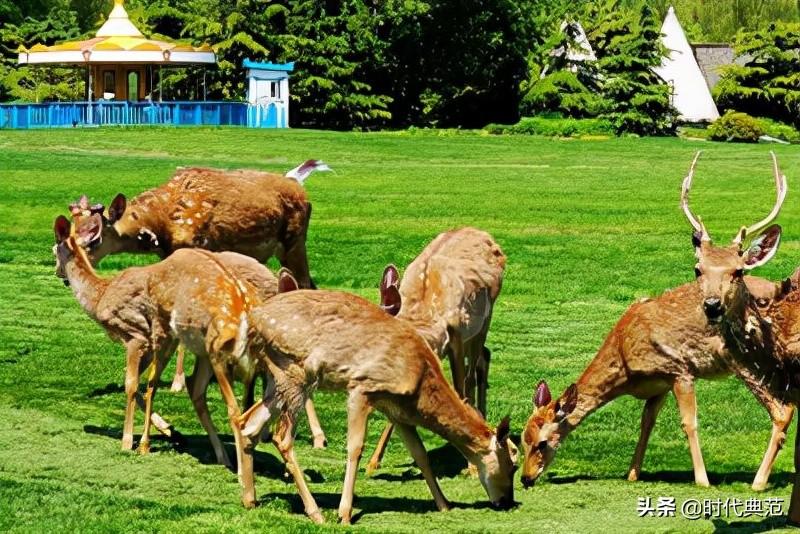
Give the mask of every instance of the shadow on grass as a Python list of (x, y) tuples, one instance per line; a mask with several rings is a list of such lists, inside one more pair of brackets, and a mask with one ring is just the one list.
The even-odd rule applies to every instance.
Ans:
[[(151, 443), (150, 454), (166, 451), (173, 451), (178, 453), (191, 455), (202, 464), (207, 465), (217, 464), (215, 455), (206, 434), (193, 435), (184, 435), (175, 431), (176, 436), (172, 438), (160, 435), (151, 435)], [(286, 476), (284, 464), (278, 457), (262, 450), (256, 449), (253, 453), (255, 473), (269, 478), (282, 480), (291, 484), (291, 477)], [(90, 425), (85, 425), (83, 430), (87, 433), (111, 438), (117, 441), (121, 440), (122, 434), (120, 430)], [(228, 435), (219, 435), (227, 454), (231, 461), (235, 462), (236, 456), (233, 436)], [(325, 481), (324, 477), (316, 470), (303, 470), (306, 476), (312, 483), (320, 483)], [(271, 444), (260, 444), (259, 447), (271, 447)], [(229, 469), (236, 474), (236, 465)], [(141, 436), (136, 434), (137, 444)]]
[(739, 521), (735, 519), (729, 522), (722, 519), (713, 519), (712, 522), (715, 528), (713, 532), (718, 533), (738, 532), (745, 533), (756, 533), (770, 531), (788, 527), (786, 517), (782, 516), (773, 516), (764, 518), (760, 521), (756, 522)]
[[(97, 388), (87, 394), (87, 398), (94, 398), (112, 394), (123, 393), (125, 392), (124, 384), (110, 383), (101, 388)], [(160, 381), (158, 387), (163, 390), (165, 388), (169, 389), (171, 386), (171, 382)]]
[[(639, 480), (645, 482), (661, 482), (694, 483), (694, 471), (657, 471), (640, 473)], [(744, 471), (726, 473), (708, 472), (709, 482), (714, 486), (735, 482), (751, 483), (755, 475), (755, 471)], [(561, 476), (554, 474), (548, 477), (549, 482), (555, 484), (566, 484), (578, 481), (607, 480), (613, 480), (624, 479), (624, 477), (614, 477), (583, 475), (575, 475)], [(787, 472), (772, 473), (769, 480), (772, 488), (781, 488), (791, 485), (794, 477), (793, 473)]]
[[(360, 496), (356, 495), (354, 499), (354, 509), (359, 509), (351, 518), (354, 525), (363, 516), (388, 512), (425, 513), (438, 511), (432, 498), (381, 497), (373, 496)], [(295, 492), (287, 493), (278, 493), (272, 492), (258, 500), (260, 504), (276, 499), (280, 499), (288, 502), (293, 513), (305, 515), (302, 501)], [(316, 502), (321, 509), (338, 509), (341, 493), (317, 492), (312, 491)], [(491, 509), (489, 502), (480, 502), (468, 503), (450, 502), (451, 509)]]
[[(434, 449), (427, 451), (434, 474), (437, 478), (452, 478), (461, 474), (467, 466), (467, 462), (458, 450), (450, 444), (446, 444)], [(422, 475), (411, 470), (407, 470), (400, 474), (380, 473), (372, 476), (371, 478), (388, 481), (395, 481), (402, 482), (415, 479), (423, 479)], [(415, 465), (410, 461), (402, 465), (410, 466)]]

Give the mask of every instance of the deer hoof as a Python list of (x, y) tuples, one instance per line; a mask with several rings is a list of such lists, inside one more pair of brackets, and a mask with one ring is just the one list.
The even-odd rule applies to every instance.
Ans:
[(627, 481), (634, 482), (638, 481), (639, 477), (639, 471), (635, 469), (631, 469), (627, 477)]
[(327, 446), (327, 441), (324, 435), (320, 435), (322, 436), (314, 436), (313, 441), (313, 448), (316, 449), (325, 449)]
[(176, 374), (171, 385), (170, 390), (171, 392), (178, 393), (186, 389), (185, 374), (179, 374), (181, 375)]
[(371, 461), (367, 464), (366, 471), (366, 476), (370, 476), (376, 471), (380, 468), (380, 462), (375, 461), (375, 462)]
[(149, 442), (141, 441), (137, 449), (137, 453), (141, 455), (145, 455), (149, 454), (150, 450), (150, 444)]
[(307, 514), (308, 516), (314, 523), (319, 524), (324, 524), (325, 522), (324, 518), (319, 509), (318, 509), (313, 512), (311, 512)]
[(755, 491), (760, 492), (765, 490), (767, 486), (767, 482), (765, 481), (754, 481), (751, 487), (753, 491)]
[(700, 480), (696, 480), (696, 484), (698, 487), (702, 487), (707, 488), (711, 486), (708, 480), (706, 479), (698, 479)]
[(131, 435), (124, 435), (122, 439), (121, 447), (123, 451), (124, 450), (129, 451), (133, 449), (133, 436)]

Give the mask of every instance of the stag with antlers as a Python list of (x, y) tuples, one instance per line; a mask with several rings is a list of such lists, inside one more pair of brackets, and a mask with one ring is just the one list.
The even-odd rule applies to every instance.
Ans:
[[(528, 488), (551, 462), (559, 445), (589, 414), (621, 395), (629, 394), (646, 401), (641, 422), (641, 432), (628, 475), (629, 481), (638, 479), (648, 440), (657, 416), (669, 391), (674, 392), (691, 453), (696, 485), (709, 486), (698, 437), (694, 380), (721, 377), (732, 373), (730, 353), (741, 350), (740, 342), (765, 339), (762, 328), (747, 321), (748, 314), (756, 314), (769, 306), (780, 287), (765, 280), (746, 276), (745, 272), (767, 262), (777, 249), (781, 228), (769, 225), (777, 217), (786, 195), (786, 182), (773, 155), (777, 198), (771, 213), (757, 224), (740, 229), (730, 246), (713, 246), (705, 227), (689, 208), (689, 194), (699, 153), (695, 157), (682, 186), (681, 208), (694, 229), (693, 241), (698, 262), (695, 268), (697, 280), (666, 292), (659, 297), (632, 305), (609, 334), (595, 357), (581, 376), (558, 400), (553, 400), (545, 382), (538, 384), (534, 397), (534, 410), (522, 435), (524, 455), (522, 482)], [(765, 488), (775, 458), (785, 438), (785, 432), (792, 419), (793, 408), (765, 395), (757, 395), (772, 419), (773, 429), (768, 447), (752, 487), (757, 490)], [(748, 249), (743, 246), (749, 238), (752, 242)]]

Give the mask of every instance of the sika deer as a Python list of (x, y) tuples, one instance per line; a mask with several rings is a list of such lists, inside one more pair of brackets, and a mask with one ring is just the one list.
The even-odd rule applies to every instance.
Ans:
[[(202, 168), (180, 168), (167, 184), (141, 194), (129, 203), (121, 192), (113, 200), (105, 217), (103, 204), (90, 205), (86, 195), (69, 207), (79, 232), (95, 213), (103, 216), (103, 233), (89, 252), (94, 265), (106, 255), (121, 252), (153, 252), (164, 258), (178, 248), (197, 247), (215, 251), (235, 251), (264, 262), (274, 255), (298, 277), (303, 287), (314, 287), (308, 269), (305, 244), (311, 210), (302, 182), (315, 170), (331, 170), (322, 161), (308, 160), (283, 176), (257, 171), (226, 171)], [(183, 351), (179, 346), (176, 374), (171, 389), (178, 392), (184, 388)]]
[[(208, 379), (202, 370), (210, 367), (218, 382), (232, 422), (241, 414), (233, 394), (232, 381), (235, 375), (248, 385), (265, 369), (247, 355), (249, 309), (261, 301), (258, 292), (247, 282), (236, 277), (212, 252), (194, 249), (179, 250), (161, 262), (151, 266), (127, 269), (112, 279), (104, 279), (97, 276), (83, 247), (99, 236), (102, 222), (96, 213), (96, 234), (87, 238), (70, 236), (70, 223), (62, 215), (55, 221), (57, 275), (69, 282), (85, 311), (106, 329), (108, 334), (126, 345), (127, 355), (126, 388), (127, 402), (122, 444), (123, 449), (132, 449), (135, 395), (141, 370), (151, 367), (145, 399), (145, 423), (139, 450), (146, 453), (149, 449), (149, 434), (153, 400), (161, 373), (178, 342), (184, 343), (197, 357), (200, 371), (191, 382), (192, 400), (200, 418), (214, 444), (218, 459), (222, 461), (225, 455), (208, 417), (205, 393)], [(242, 501), (247, 507), (255, 504), (252, 461), (250, 440), (242, 437), (236, 424), (232, 427), (235, 440), (240, 480), (243, 487)]]
[[(329, 170), (325, 163), (310, 160), (284, 176), (252, 170), (229, 171), (199, 167), (180, 168), (166, 184), (140, 194), (129, 203), (121, 192), (114, 198), (105, 217), (101, 239), (94, 245), (89, 255), (94, 265), (107, 255), (122, 252), (153, 252), (163, 259), (179, 248), (202, 248), (213, 251), (233, 251), (252, 257), (264, 263), (274, 254), (282, 265), (291, 270), (303, 287), (313, 287), (308, 268), (305, 244), (312, 207), (300, 182), (314, 169)], [(103, 214), (103, 204), (90, 205), (85, 196), (69, 207), (78, 228), (93, 214)]]
[[(281, 416), (278, 435), (284, 457), (293, 457), (293, 425), (298, 409), (314, 388), (348, 391), (348, 459), (339, 515), (344, 523), (350, 523), (356, 474), (363, 447), (368, 415), (373, 408), (382, 411), (397, 427), (409, 451), (422, 472), (439, 509), (446, 510), (448, 505), (432, 472), (424, 447), (414, 427), (423, 426), (447, 439), (472, 463), (478, 466), (480, 479), (493, 505), (502, 509), (513, 505), (513, 477), (516, 449), (507, 438), (509, 427), (507, 418), (493, 432), (477, 411), (463, 402), (444, 377), (438, 358), (410, 324), (394, 319), (378, 307), (359, 297), (341, 292), (300, 290), (280, 294), (252, 311), (251, 320), (255, 331), (251, 339), (251, 354), (266, 364), (275, 381), (275, 389), (241, 417), (244, 436), (255, 436), (263, 426)], [(319, 512), (312, 495), (300, 490), (306, 513), (313, 517)], [(302, 480), (302, 471), (291, 471), (296, 481)]]
[[(700, 486), (709, 486), (698, 439), (694, 380), (725, 376), (731, 372), (730, 352), (737, 350), (725, 330), (729, 328), (721, 319), (729, 314), (739, 317), (747, 310), (756, 313), (758, 307), (766, 309), (776, 294), (777, 286), (761, 279), (744, 276), (744, 272), (768, 261), (776, 249), (779, 228), (771, 227), (745, 251), (741, 247), (742, 239), (756, 234), (776, 217), (786, 193), (785, 179), (776, 170), (777, 202), (769, 216), (754, 226), (742, 229), (731, 247), (713, 247), (701, 222), (688, 209), (688, 197), (697, 157), (695, 157), (682, 189), (682, 205), (684, 212), (697, 231), (693, 238), (699, 262), (696, 269), (698, 280), (666, 292), (657, 298), (632, 305), (609, 334), (596, 356), (578, 380), (558, 400), (553, 401), (546, 383), (540, 382), (534, 396), (534, 412), (528, 421), (522, 437), (524, 456), (522, 482), (525, 487), (531, 486), (551, 462), (560, 443), (591, 413), (617, 397), (627, 394), (646, 400), (641, 423), (641, 433), (628, 475), (629, 481), (638, 479), (647, 443), (658, 413), (670, 389), (675, 395), (692, 457), (695, 481)], [(759, 490), (765, 487), (776, 455), (785, 437), (785, 431), (791, 421), (793, 409), (760, 398), (774, 423), (769, 446), (753, 483), (753, 489)]]
[[(501, 289), (506, 258), (499, 246), (488, 233), (469, 227), (442, 233), (433, 240), (407, 268), (401, 282), (396, 268), (392, 265), (386, 266), (381, 283), (381, 305), (387, 312), (412, 325), (440, 357), (449, 356), (454, 388), (461, 397), (465, 398), (485, 416), (490, 352), (485, 343), (491, 320), (494, 303)], [(378, 468), (394, 426), (387, 424), (367, 467), (368, 474)]]

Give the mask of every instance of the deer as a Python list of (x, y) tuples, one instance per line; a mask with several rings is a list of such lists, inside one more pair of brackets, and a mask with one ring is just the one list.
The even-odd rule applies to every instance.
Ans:
[[(132, 253), (155, 253), (162, 259), (179, 248), (196, 247), (216, 251), (233, 251), (252, 257), (263, 263), (273, 256), (294, 273), (303, 287), (315, 288), (309, 272), (305, 244), (312, 209), (303, 184), (311, 172), (332, 170), (323, 161), (309, 160), (283, 175), (252, 170), (231, 171), (197, 167), (180, 168), (166, 184), (142, 193), (128, 202), (124, 194), (118, 193), (109, 206), (106, 216), (104, 204), (91, 204), (85, 195), (68, 207), (79, 230), (94, 213), (103, 216), (103, 233), (90, 250), (89, 257), (95, 265), (107, 255), (123, 252)], [(178, 353), (176, 371), (171, 390), (177, 392), (185, 387), (184, 354), (181, 346)]]
[[(384, 270), (380, 286), (381, 307), (388, 313), (411, 324), (440, 357), (448, 356), (455, 390), (485, 417), (489, 366), (491, 354), (485, 343), (492, 316), (494, 304), (501, 290), (506, 258), (500, 247), (488, 233), (474, 228), (466, 227), (439, 234), (407, 267), (401, 282), (396, 266), (388, 265)], [(390, 422), (385, 428), (367, 467), (368, 474), (378, 469), (393, 431), (393, 426)]]
[[(376, 305), (358, 296), (336, 291), (298, 289), (280, 293), (251, 312), (252, 335), (250, 340), (251, 354), (266, 365), (275, 385), (238, 419), (244, 436), (257, 436), (264, 426), (275, 424), (283, 456), (292, 456), (294, 422), (298, 409), (315, 388), (347, 391), (347, 458), (344, 483), (338, 513), (342, 523), (350, 524), (356, 476), (364, 444), (368, 416), (373, 409), (381, 411), (395, 425), (412, 457), (421, 470), (438, 510), (447, 510), (449, 506), (432, 471), (424, 446), (416, 430), (417, 425), (429, 429), (451, 443), (472, 463), (478, 467), (480, 481), (494, 507), (505, 510), (513, 505), (513, 475), (516, 469), (516, 448), (508, 438), (510, 427), (507, 416), (493, 431), (479, 412), (464, 402), (445, 378), (438, 356), (408, 322), (397, 320)], [(300, 492), (306, 513), (313, 519), (319, 518), (317, 506), (312, 494)], [(292, 471), (295, 481), (302, 480), (302, 471)]]
[[(102, 326), (111, 337), (124, 343), (127, 355), (125, 386), (127, 399), (121, 449), (133, 449), (134, 406), (140, 375), (149, 367), (147, 392), (144, 400), (145, 424), (138, 451), (144, 455), (149, 451), (153, 401), (163, 368), (179, 341), (186, 344), (198, 357), (196, 371), (189, 381), (190, 396), (201, 423), (207, 431), (219, 463), (230, 464), (209, 416), (205, 393), (213, 370), (232, 418), (240, 413), (231, 389), (232, 369), (245, 384), (245, 403), (252, 404), (254, 379), (265, 374), (265, 369), (252, 362), (246, 354), (247, 326), (246, 312), (249, 306), (275, 294), (277, 287), (274, 276), (254, 260), (234, 253), (217, 254), (197, 249), (181, 249), (158, 264), (127, 269), (113, 278), (103, 278), (97, 275), (85, 250), (102, 233), (102, 219), (95, 213), (93, 226), (84, 225), (80, 233), (72, 234), (70, 222), (61, 215), (54, 222), (56, 267), (56, 275), (67, 283), (88, 315)], [(234, 431), (240, 473), (247, 473), (245, 446), (237, 427)], [(250, 507), (255, 503), (251, 467), (250, 478), (243, 477), (243, 502)], [(248, 277), (265, 287), (259, 290), (247, 281)], [(316, 419), (312, 406), (309, 417)], [(242, 278), (232, 273), (238, 271)]]
[[(694, 386), (695, 380), (721, 378), (735, 372), (731, 353), (739, 350), (737, 342), (728, 335), (725, 317), (729, 313), (741, 319), (743, 313), (767, 311), (780, 291), (779, 285), (760, 278), (746, 276), (746, 272), (767, 262), (777, 250), (780, 228), (769, 225), (778, 215), (786, 194), (786, 179), (780, 173), (775, 158), (774, 167), (777, 196), (773, 209), (765, 219), (740, 230), (731, 246), (713, 246), (700, 220), (692, 214), (687, 201), (699, 153), (695, 157), (682, 186), (681, 207), (695, 231), (692, 238), (698, 263), (695, 268), (696, 281), (665, 292), (659, 297), (638, 302), (629, 307), (608, 335), (597, 354), (577, 380), (554, 401), (544, 380), (535, 387), (532, 413), (522, 434), (523, 461), (521, 481), (524, 487), (530, 487), (551, 463), (560, 444), (588, 415), (621, 395), (630, 395), (645, 400), (639, 438), (628, 474), (628, 481), (638, 480), (647, 444), (658, 414), (670, 390), (675, 395), (683, 429), (688, 439), (695, 481), (698, 486), (709, 486), (697, 431), (697, 410)], [(768, 412), (772, 421), (772, 431), (768, 447), (752, 485), (754, 490), (765, 489), (775, 459), (785, 439), (785, 433), (793, 417), (793, 408), (757, 394), (757, 398)], [(749, 248), (743, 248), (744, 238), (754, 238)]]

